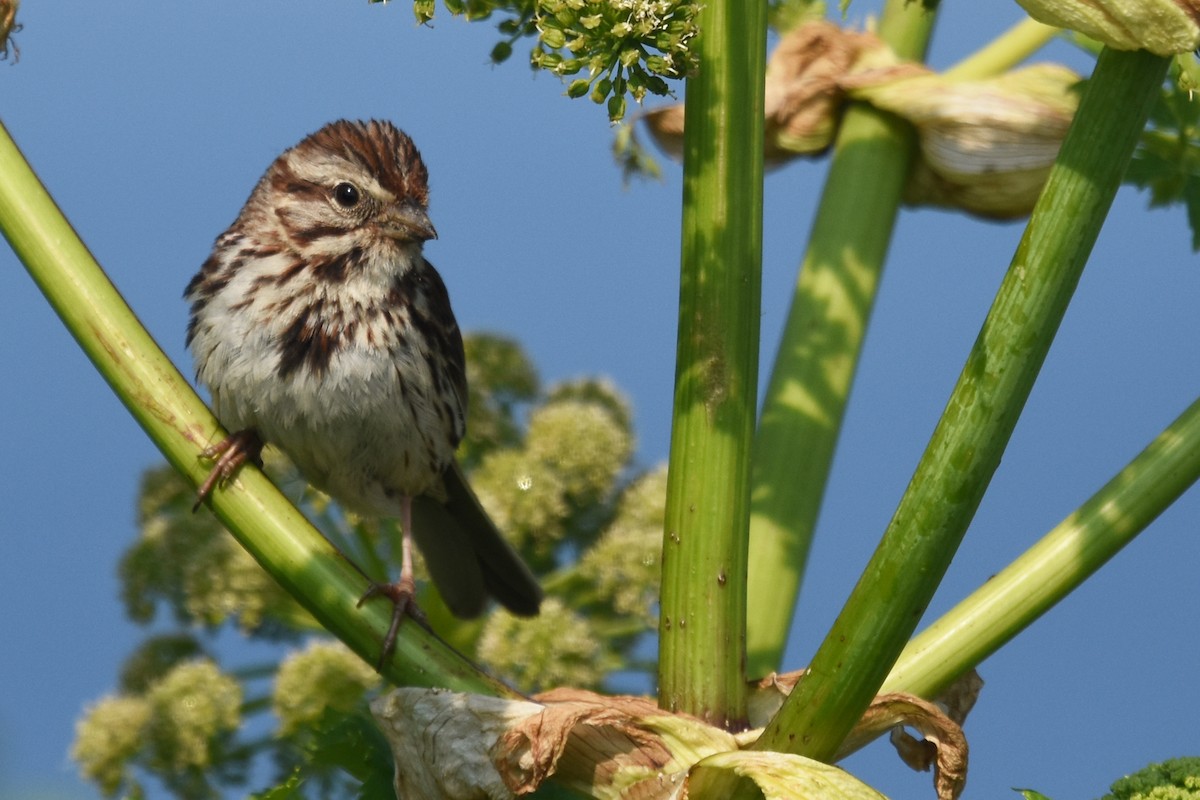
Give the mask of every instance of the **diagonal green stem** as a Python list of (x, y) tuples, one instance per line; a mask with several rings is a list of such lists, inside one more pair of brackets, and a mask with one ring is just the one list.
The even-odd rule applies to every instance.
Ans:
[(1017, 23), (986, 46), (945, 70), (944, 77), (962, 80), (982, 79), (999, 75), (1013, 68), (1040, 49), (1061, 32), (1061, 29), (1027, 18)]
[(755, 420), (761, 274), (763, 109), (766, 25), (765, 0), (713, 0), (702, 5), (698, 38), (700, 70), (687, 80), (680, 302), (674, 413), (667, 492), (660, 632), (660, 705), (671, 710), (686, 711), (718, 724), (740, 724), (745, 716), (744, 646), (750, 450)]
[[(914, 133), (907, 123), (865, 104), (852, 104), (843, 118), (829, 173), (797, 281), (780, 348), (773, 367), (754, 444), (747, 653), (748, 673), (755, 677), (779, 669), (847, 401), (914, 152)], [(918, 3), (894, 0), (885, 6), (878, 33), (901, 56), (919, 59), (925, 54), (935, 14)]]
[(1200, 478), (1200, 400), (1196, 401), (1120, 472), (1034, 546), (908, 643), (880, 692), (902, 691), (932, 698), (963, 673), (979, 664), (1075, 589), (1132, 540)]
[(1103, 50), (1074, 121), (992, 307), (917, 470), (879, 546), (811, 664), (806, 677), (759, 739), (756, 748), (797, 753), (822, 760), (830, 759), (880, 687), (924, 611), (953, 556), (1000, 459), (1078, 281), (1166, 71), (1169, 60), (1141, 52)]
[[(59, 316), (109, 385), (169, 461), (179, 472), (198, 484), (208, 472), (198, 453), (219, 436), (218, 422), (142, 326), (48, 194), (4, 128), (0, 124), (0, 229)], [(257, 469), (246, 467), (230, 485), (214, 493), (212, 511), (261, 565), (329, 630), (373, 664), (392, 611), (382, 603), (370, 603), (361, 610), (354, 607), (367, 584)], [(398, 684), (433, 685), (494, 694), (512, 693), (496, 681), (486, 676), (418, 625), (403, 625), (397, 643), (397, 656), (384, 669), (385, 676)]]

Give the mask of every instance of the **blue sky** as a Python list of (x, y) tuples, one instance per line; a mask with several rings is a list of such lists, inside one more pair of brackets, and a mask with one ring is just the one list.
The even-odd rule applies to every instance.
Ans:
[[(500, 68), (487, 64), (494, 28), (440, 16), (431, 29), (418, 29), (405, 2), (101, 3), (64, 0), (21, 7), (20, 64), (0, 66), (0, 117), (146, 327), (189, 376), (182, 289), (275, 154), (338, 117), (388, 117), (413, 135), (431, 171), (431, 214), (441, 237), (426, 250), (445, 278), (464, 329), (501, 331), (523, 342), (547, 382), (588, 374), (607, 374), (630, 395), (636, 410), (641, 465), (667, 457), (678, 275), (679, 168), (667, 163), (664, 182), (623, 186), (609, 154), (611, 135), (600, 107), (564, 98), (556, 78), (530, 75), (518, 56)], [(115, 561), (134, 536), (133, 501), (140, 472), (159, 460), (156, 452), (70, 339), (10, 251), (0, 246), (0, 419), (6, 420), (0, 482), (4, 550), (0, 574), (0, 797), (94, 797), (66, 758), (75, 719), (85, 704), (112, 689), (121, 659), (144, 634), (122, 616)], [(1200, 492), (1191, 491), (1087, 585), (980, 668), (987, 685), (966, 729), (972, 750), (967, 797), (1007, 797), (1012, 786), (1033, 787), (1061, 799), (1098, 797), (1113, 779), (1152, 760), (1199, 752), (1200, 646), (1194, 623), (1200, 604)], [(929, 621), (999, 570), (1089, 496), (1195, 399), (1200, 385), (1200, 270), (1181, 209), (1146, 211), (1146, 197), (1126, 188), (1119, 197), (991, 489), (929, 613)], [(806, 663), (877, 542), (938, 417), (1020, 235), (1021, 225), (984, 223), (944, 212), (907, 210), (900, 219), (840, 444), (788, 658), (791, 669)], [(776, 345), (826, 166), (820, 162), (792, 165), (767, 177), (762, 318), (764, 371)], [(946, 0), (930, 60), (946, 67), (1022, 17), (1019, 7), (1000, 0)], [(879, 743), (846, 765), (893, 798), (930, 798), (929, 776), (910, 773)], [(1089, 62), (1063, 44), (1049, 53), (1085, 71)], [(856, 20), (876, 6), (860, 0), (851, 9)]]

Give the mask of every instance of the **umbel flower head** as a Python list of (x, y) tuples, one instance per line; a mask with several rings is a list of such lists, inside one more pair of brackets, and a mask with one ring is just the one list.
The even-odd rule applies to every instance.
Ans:
[(119, 696), (106, 696), (89, 707), (76, 725), (76, 737), (71, 752), (72, 758), (78, 762), (82, 775), (96, 783), (104, 794), (110, 796), (116, 794), (127, 780), (128, 763), (139, 751), (143, 742), (143, 734), (151, 713), (150, 705), (143, 697)]
[[(690, 47), (698, 31), (696, 20), (701, 5), (682, 0), (446, 0), (442, 0), (449, 12), (480, 20), (498, 11), (512, 14), (497, 25), (504, 38), (492, 48), (492, 61), (499, 63), (511, 57), (516, 40), (526, 36), (537, 37), (529, 57), (531, 66), (563, 76), (587, 75), (570, 81), (566, 93), (573, 98), (587, 96), (597, 104), (605, 104), (611, 121), (619, 121), (625, 115), (627, 95), (639, 102), (648, 94), (669, 95), (668, 80), (684, 78), (696, 69), (696, 57)], [(414, 0), (414, 13), (419, 23), (429, 22), (434, 16), (435, 0)]]
[(275, 626), (282, 620), (299, 620), (306, 616), (295, 601), (278, 586), (220, 525), (213, 515), (192, 513), (191, 508), (195, 500), (194, 490), (170, 467), (165, 465), (148, 470), (143, 476), (138, 506), (139, 540), (126, 553), (120, 566), (124, 600), (130, 617), (146, 624), (153, 619), (163, 600), (178, 621), (212, 628), (234, 620), (245, 633)]
[(698, 12), (698, 5), (674, 0), (537, 0), (533, 19), (538, 31), (538, 42), (531, 55), (531, 65), (563, 75), (573, 75), (585, 71), (589, 77), (573, 80), (566, 91), (570, 97), (590, 96), (598, 105), (607, 101), (610, 120), (617, 121), (624, 116), (627, 91), (639, 103), (647, 93), (663, 95), (670, 91), (665, 79), (683, 78), (695, 68), (695, 57), (688, 48), (698, 29), (694, 20)]
[(272, 709), (280, 720), (279, 731), (281, 735), (289, 735), (315, 724), (328, 709), (347, 713), (359, 704), (368, 692), (380, 683), (380, 678), (374, 669), (340, 642), (325, 640), (313, 640), (303, 650), (291, 653), (280, 665), (272, 695)]
[(666, 489), (666, 465), (661, 466), (643, 476), (625, 490), (613, 522), (581, 559), (578, 568), (579, 574), (589, 581), (598, 597), (610, 603), (618, 614), (627, 618), (640, 618), (649, 628), (657, 624), (656, 602), (659, 592)]
[(84, 776), (97, 782), (105, 794), (112, 795), (125, 787), (137, 795), (140, 789), (130, 780), (130, 767), (135, 760), (167, 776), (178, 776), (208, 768), (217, 760), (214, 753), (223, 737), (238, 728), (241, 722), (242, 687), (235, 679), (222, 673), (211, 660), (202, 659), (180, 663), (148, 687), (144, 694), (108, 696), (90, 707), (78, 723), (72, 753)]
[(573, 611), (556, 598), (550, 598), (545, 601), (538, 617), (531, 620), (521, 620), (501, 610), (488, 617), (478, 645), (478, 655), (498, 673), (518, 686), (537, 689), (560, 685), (595, 686), (618, 664), (613, 655), (605, 650), (589, 618)]

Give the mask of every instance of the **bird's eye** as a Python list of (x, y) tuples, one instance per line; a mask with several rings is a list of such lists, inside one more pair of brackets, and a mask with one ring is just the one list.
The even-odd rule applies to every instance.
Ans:
[(336, 203), (343, 208), (350, 209), (358, 205), (361, 199), (361, 194), (357, 187), (348, 182), (341, 182), (334, 187), (333, 196)]

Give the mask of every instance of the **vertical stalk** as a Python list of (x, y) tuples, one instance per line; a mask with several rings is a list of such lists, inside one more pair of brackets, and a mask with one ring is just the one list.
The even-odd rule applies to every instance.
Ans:
[[(778, 354), (773, 367), (754, 444), (747, 656), (749, 674), (756, 677), (778, 668), (788, 634), (839, 431), (913, 155), (915, 138), (910, 125), (866, 104), (852, 104), (843, 118), (825, 188), (810, 234)], [(920, 60), (924, 55), (936, 13), (921, 3), (891, 0), (883, 10), (878, 33), (899, 55)]]
[(745, 716), (744, 646), (750, 450), (755, 420), (761, 277), (763, 112), (766, 21), (765, 0), (715, 0), (703, 3), (697, 40), (700, 68), (686, 83), (685, 141), (680, 299), (674, 410), (667, 494), (660, 631), (660, 704), (666, 709), (686, 711), (720, 725), (739, 725)]
[(951, 560), (995, 470), (1078, 281), (1170, 61), (1144, 52), (1120, 52), (1105, 48), (1100, 55), (1069, 132), (990, 311), (929, 444), (879, 546), (811, 664), (809, 672), (758, 741), (756, 748), (796, 753), (828, 761), (876, 693), (919, 620)]

